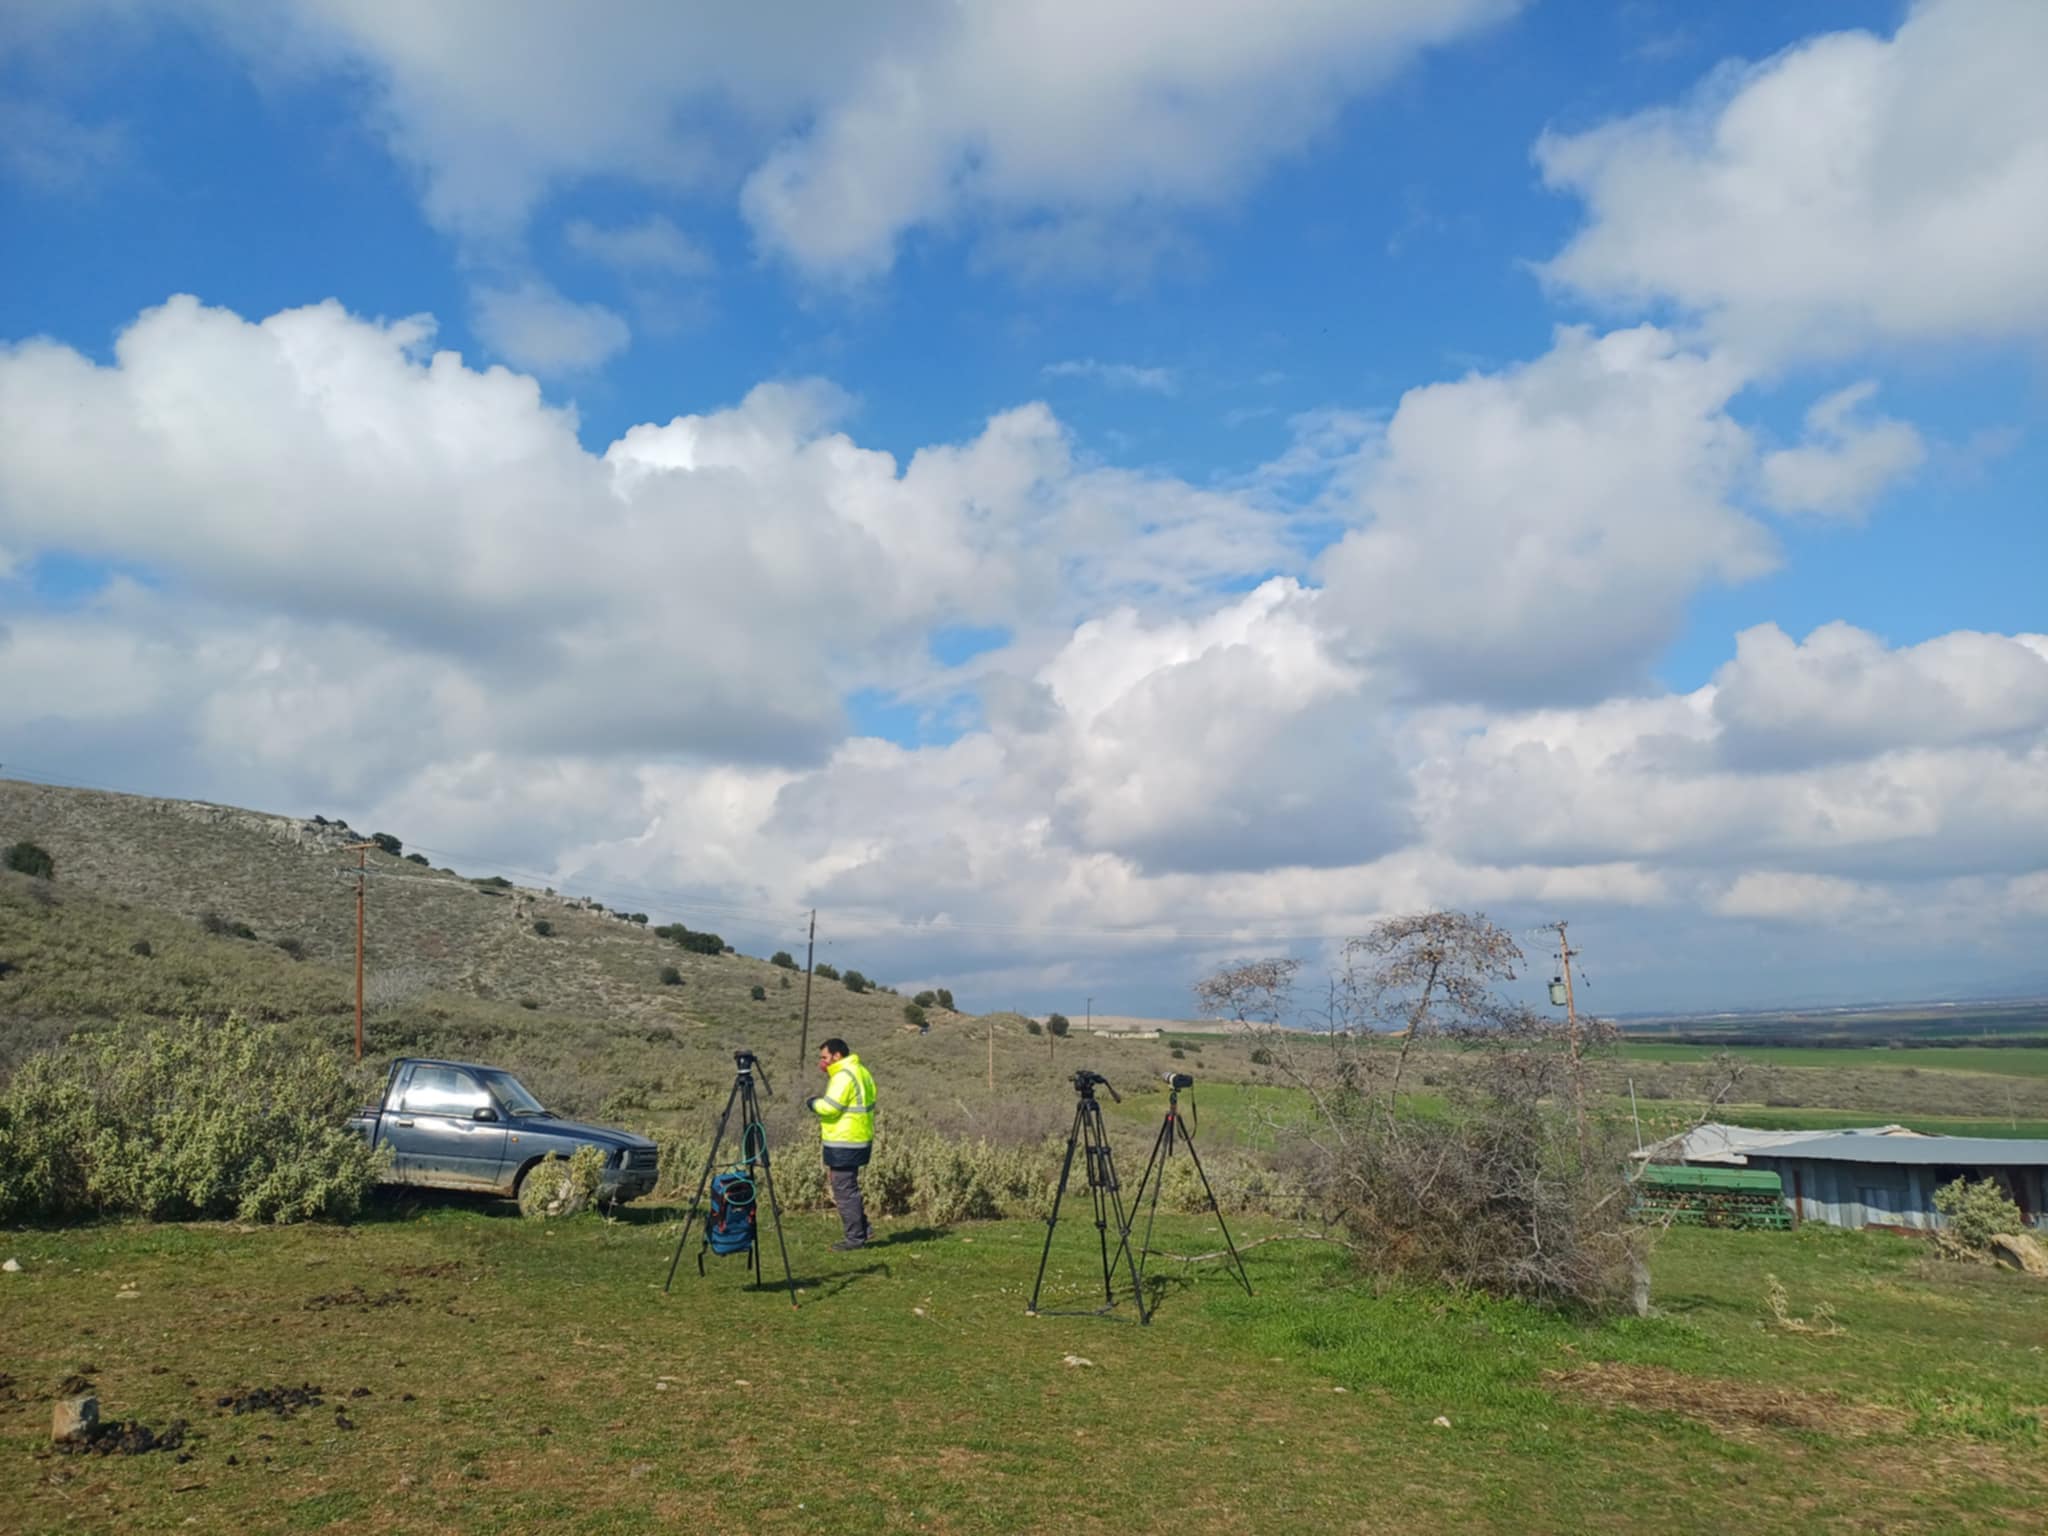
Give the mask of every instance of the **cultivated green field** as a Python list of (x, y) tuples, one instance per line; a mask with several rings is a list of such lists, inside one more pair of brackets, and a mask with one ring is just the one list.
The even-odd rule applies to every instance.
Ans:
[(2048, 1076), (2048, 1044), (2006, 1047), (1960, 1046), (1897, 1048), (1874, 1046), (1838, 1047), (1760, 1047), (1669, 1044), (1628, 1040), (1616, 1047), (1616, 1054), (1625, 1061), (1704, 1063), (1725, 1051), (1739, 1058), (1773, 1066), (1832, 1069), (1871, 1068), (1979, 1073), (2033, 1077)]
[[(1169, 1262), (1156, 1323), (1023, 1315), (1044, 1228), (1020, 1221), (933, 1231), (894, 1224), (864, 1253), (831, 1254), (829, 1217), (791, 1222), (801, 1310), (721, 1260), (701, 1280), (687, 1258), (671, 1297), (659, 1289), (674, 1231), (654, 1212), (537, 1225), (453, 1204), (397, 1205), (353, 1228), (108, 1225), (0, 1238), (24, 1270), (0, 1278), (0, 1525), (19, 1530), (738, 1531), (1942, 1531), (2037, 1531), (2048, 1486), (2039, 1419), (2048, 1398), (2048, 1316), (2038, 1284), (2006, 1272), (1935, 1264), (1923, 1245), (1869, 1234), (1671, 1232), (1656, 1251), (1658, 1318), (1586, 1326), (1527, 1308), (1358, 1289), (1336, 1249), (1276, 1241), (1248, 1254), (1258, 1296), (1247, 1300), (1215, 1266)], [(107, 1415), (190, 1422), (189, 1456), (52, 1457), (46, 1401), (72, 1372), (92, 1379)], [(1097, 1271), (1091, 1230), (1063, 1221), (1047, 1301), (1086, 1302)], [(255, 1387), (321, 1386), (319, 1407), (235, 1416), (215, 1402)], [(1845, 1333), (1788, 1332), (1766, 1304), (1766, 1273), (1781, 1278), (1795, 1319), (1831, 1303)], [(1214, 1230), (1182, 1217), (1159, 1244), (1184, 1253), (1216, 1247)]]

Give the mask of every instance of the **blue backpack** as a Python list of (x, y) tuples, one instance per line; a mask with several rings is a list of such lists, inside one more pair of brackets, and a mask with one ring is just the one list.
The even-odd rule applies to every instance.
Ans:
[(756, 1189), (748, 1170), (737, 1169), (715, 1176), (710, 1185), (710, 1211), (705, 1230), (707, 1244), (716, 1255), (730, 1255), (749, 1250), (754, 1245), (756, 1216)]

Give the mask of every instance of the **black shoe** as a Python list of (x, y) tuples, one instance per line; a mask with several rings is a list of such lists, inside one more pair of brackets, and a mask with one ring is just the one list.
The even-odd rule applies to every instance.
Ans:
[(865, 1239), (843, 1239), (831, 1245), (832, 1251), (853, 1251), (865, 1247)]

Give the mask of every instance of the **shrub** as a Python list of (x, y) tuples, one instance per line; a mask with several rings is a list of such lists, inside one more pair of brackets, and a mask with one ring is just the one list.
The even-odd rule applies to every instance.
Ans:
[(254, 941), (259, 938), (258, 933), (248, 923), (236, 921), (228, 925), (227, 931), (233, 936), (246, 940)]
[(403, 844), (399, 838), (383, 832), (371, 833), (369, 840), (381, 851), (393, 857), (399, 856), (403, 850)]
[(914, 1000), (903, 1005), (903, 1016), (908, 1023), (921, 1029), (928, 1028), (928, 1017), (926, 1008)]
[(552, 936), (554, 931), (552, 922), (546, 919), (535, 919), (532, 924), (532, 931), (537, 935), (545, 938)]
[(723, 954), (725, 947), (723, 940), (717, 934), (692, 932), (680, 923), (653, 930), (658, 934), (669, 939), (688, 952), (715, 955)]
[(480, 888), (501, 891), (510, 890), (513, 883), (505, 877), (499, 876), (475, 877), (469, 882)]
[(912, 1004), (921, 1008), (927, 1008), (936, 1003), (937, 999), (936, 993), (931, 990), (924, 990), (915, 994), (912, 1000)]
[(277, 1026), (232, 1015), (222, 1020), (191, 1019), (145, 1031), (133, 1026), (70, 1042), (26, 1061), (0, 1097), (0, 1222), (102, 1213), (172, 1219), (232, 1217), (246, 1221), (349, 1217), (359, 1209), (374, 1182), (380, 1158), (343, 1123), (356, 1105), (356, 1091), (336, 1058)]
[(129, 954), (147, 959), (153, 955), (153, 949), (149, 940), (145, 938), (136, 940), (130, 947)]
[(1257, 1047), (1250, 1054), (1251, 1064), (1264, 1066), (1273, 1064), (1274, 1060), (1272, 1052), (1264, 1047)]
[(814, 966), (813, 973), (816, 978), (824, 980), (840, 980), (840, 974), (834, 965), (828, 963), (819, 963)]
[(643, 1037), (646, 1043), (653, 1044), (669, 1044), (674, 1042), (676, 1038), (674, 1029), (667, 1025), (658, 1025), (647, 1031)]
[(750, 990), (750, 998), (756, 1002), (765, 1001), (767, 996), (765, 986), (755, 983)]
[(596, 1201), (604, 1164), (604, 1153), (593, 1145), (579, 1146), (566, 1162), (554, 1153), (528, 1171), (519, 1186), (518, 1201), (522, 1215), (536, 1220), (571, 1216), (589, 1207)]
[(276, 947), (296, 961), (303, 961), (305, 957), (305, 947), (302, 941), (294, 937), (283, 937), (274, 941)]
[(937, 1004), (949, 1012), (957, 1012), (953, 994), (948, 988), (937, 988), (935, 993)]
[(1960, 1178), (1936, 1190), (1934, 1201), (1936, 1211), (1948, 1219), (1937, 1235), (1940, 1248), (1946, 1256), (1954, 1258), (1980, 1258), (1989, 1254), (1991, 1237), (2025, 1231), (2023, 1214), (2002, 1186), (1992, 1179), (1973, 1181)]
[(790, 990), (793, 985), (790, 978), (786, 973), (779, 978), (780, 989), (785, 990)]
[(209, 910), (202, 913), (197, 921), (204, 932), (216, 936), (228, 934), (230, 927), (228, 921), (215, 911)]
[(1071, 1028), (1070, 1021), (1062, 1014), (1055, 1012), (1048, 1016), (1045, 1025), (1047, 1032), (1056, 1039), (1063, 1039), (1068, 1037)]
[(849, 969), (843, 976), (843, 984), (849, 991), (857, 994), (866, 992), (872, 983), (857, 969)]
[(646, 925), (649, 921), (649, 916), (645, 913), (634, 913), (629, 915), (628, 920), (633, 923), (639, 925)]
[(769, 964), (787, 970), (795, 970), (799, 969), (792, 955), (788, 951), (778, 950), (770, 957)]
[(1171, 1049), (1170, 1055), (1172, 1059), (1179, 1060), (1185, 1059), (1186, 1054), (1184, 1050), (1178, 1047)]
[(429, 866), (429, 860), (422, 854), (415, 852), (404, 855), (405, 860), (423, 867)]
[(683, 976), (679, 969), (674, 964), (662, 966), (659, 975), (660, 984), (664, 986), (678, 986), (683, 984)]
[(1031, 1018), (1026, 1018), (1025, 1025), (1028, 1034), (1035, 1037), (1043, 1034), (1043, 1027), (1038, 1020)]
[(35, 878), (48, 880), (54, 878), (55, 864), (51, 855), (39, 846), (27, 841), (20, 841), (9, 847), (5, 855), (5, 868)]
[(539, 1000), (531, 997), (522, 997), (517, 1000), (519, 1008), (529, 1011), (538, 1011), (541, 1006)]

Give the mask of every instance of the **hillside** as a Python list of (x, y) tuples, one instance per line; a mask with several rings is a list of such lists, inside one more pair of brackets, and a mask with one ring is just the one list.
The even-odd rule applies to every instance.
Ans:
[[(0, 848), (25, 839), (49, 851), (58, 866), (54, 883), (0, 876), (0, 1069), (38, 1042), (116, 1019), (237, 1010), (297, 1021), (341, 1048), (353, 1032), (354, 855), (340, 851), (359, 834), (331, 824), (228, 807), (0, 780)], [(744, 1045), (763, 1053), (785, 1104), (807, 1087), (810, 1064), (797, 1062), (804, 977), (754, 956), (694, 953), (590, 902), (540, 889), (478, 885), (493, 872), (454, 873), (373, 850), (367, 949), (367, 1066), (404, 1051), (485, 1057), (518, 1070), (557, 1108), (657, 1126), (704, 1111), (731, 1083), (731, 1049)], [(877, 1068), (896, 1108), (952, 1126), (1028, 1136), (1065, 1120), (1058, 1080), (1083, 1060), (1133, 1084), (1174, 1064), (1171, 1041), (1071, 1042), (1055, 1047), (1014, 1014), (970, 1016), (932, 1008), (928, 1036), (905, 1022), (903, 997), (815, 980), (809, 1041), (843, 1035)], [(1211, 1043), (1203, 1071), (1238, 1078), (1248, 1069), (1239, 1045)], [(998, 1107), (988, 1101), (991, 1046), (1003, 1093)], [(1018, 1088), (1032, 1089), (1030, 1110), (1019, 1110)]]

